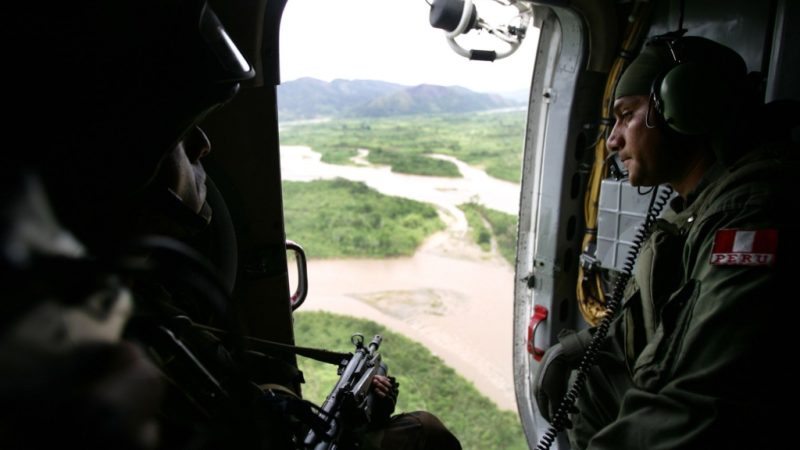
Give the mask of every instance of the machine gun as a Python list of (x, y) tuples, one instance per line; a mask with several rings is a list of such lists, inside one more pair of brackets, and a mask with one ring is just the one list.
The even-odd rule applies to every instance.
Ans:
[(364, 347), (364, 335), (354, 334), (351, 338), (351, 342), (356, 348), (349, 360), (343, 360), (338, 369), (339, 379), (320, 409), (319, 416), (327, 425), (327, 430), (323, 432), (313, 429), (305, 436), (304, 445), (305, 449), (324, 450), (332, 450), (351, 447), (357, 444), (357, 432), (362, 430), (372, 421), (372, 410), (374, 394), (370, 391), (374, 375), (385, 375), (387, 370), (378, 351), (383, 337), (376, 334), (368, 346)]

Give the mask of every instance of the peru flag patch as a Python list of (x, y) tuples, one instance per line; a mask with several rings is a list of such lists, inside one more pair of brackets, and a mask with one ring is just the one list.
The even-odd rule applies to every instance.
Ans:
[(778, 231), (774, 229), (747, 230), (741, 229), (721, 229), (716, 232), (710, 263), (714, 265), (759, 266), (769, 266), (774, 265), (776, 257), (778, 236)]

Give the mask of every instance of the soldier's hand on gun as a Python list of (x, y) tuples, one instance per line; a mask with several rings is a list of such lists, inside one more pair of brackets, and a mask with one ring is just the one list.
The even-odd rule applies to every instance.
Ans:
[(392, 384), (391, 380), (387, 377), (380, 375), (375, 374), (373, 378), (372, 383), (372, 388), (376, 394), (380, 397), (386, 397), (391, 392), (392, 388)]

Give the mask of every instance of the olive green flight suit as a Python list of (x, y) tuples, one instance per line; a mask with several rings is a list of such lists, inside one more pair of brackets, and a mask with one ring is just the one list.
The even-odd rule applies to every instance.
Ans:
[[(788, 216), (796, 211), (797, 166), (762, 154), (747, 155), (731, 167), (713, 166), (683, 206), (678, 204), (659, 221), (637, 260), (634, 276), (626, 291), (623, 309), (610, 328), (609, 336), (588, 376), (586, 389), (577, 404), (578, 412), (571, 417), (574, 425), (569, 434), (572, 449), (773, 448), (775, 442), (785, 442), (779, 433), (787, 433), (787, 417), (777, 411), (782, 401), (794, 406), (796, 395), (787, 362), (798, 339), (790, 330), (796, 327), (798, 296), (787, 288), (799, 245)], [(719, 229), (749, 230), (777, 230), (777, 252), (771, 265), (711, 265), (712, 251)]]

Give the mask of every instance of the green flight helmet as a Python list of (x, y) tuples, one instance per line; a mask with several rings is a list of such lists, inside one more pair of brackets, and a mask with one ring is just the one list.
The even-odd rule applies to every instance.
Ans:
[(740, 106), (742, 96), (748, 95), (745, 91), (747, 75), (746, 64), (739, 54), (726, 46), (702, 37), (694, 36), (681, 37), (669, 34), (653, 37), (626, 70), (619, 82), (615, 94), (615, 99), (627, 95), (649, 95), (653, 107), (667, 126), (677, 133), (694, 136), (716, 134), (730, 123)]

